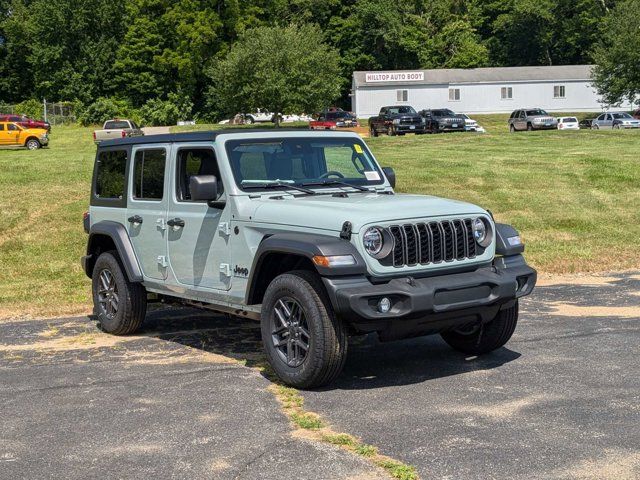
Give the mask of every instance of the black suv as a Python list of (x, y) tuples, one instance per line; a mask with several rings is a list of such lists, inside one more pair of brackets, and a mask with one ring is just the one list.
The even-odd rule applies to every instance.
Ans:
[(426, 109), (419, 112), (424, 119), (427, 131), (434, 133), (454, 131), (465, 131), (465, 118), (462, 116), (448, 109)]

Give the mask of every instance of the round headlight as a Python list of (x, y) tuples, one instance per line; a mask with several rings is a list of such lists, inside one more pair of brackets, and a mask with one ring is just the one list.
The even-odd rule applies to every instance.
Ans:
[(363, 236), (363, 241), (365, 249), (369, 255), (373, 256), (377, 256), (382, 250), (384, 245), (383, 234), (380, 228), (376, 227), (369, 227), (365, 232)]
[(485, 222), (480, 218), (476, 218), (473, 222), (473, 232), (474, 238), (478, 244), (483, 245), (487, 237), (487, 228)]

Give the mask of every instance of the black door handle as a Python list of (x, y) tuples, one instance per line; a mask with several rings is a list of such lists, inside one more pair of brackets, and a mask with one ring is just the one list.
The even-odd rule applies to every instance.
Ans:
[(185, 221), (179, 218), (175, 218), (167, 221), (167, 225), (171, 227), (184, 227), (185, 225)]
[(138, 224), (142, 224), (143, 222), (143, 218), (140, 216), (138, 215), (134, 215), (130, 217), (129, 216), (128, 221), (131, 223)]

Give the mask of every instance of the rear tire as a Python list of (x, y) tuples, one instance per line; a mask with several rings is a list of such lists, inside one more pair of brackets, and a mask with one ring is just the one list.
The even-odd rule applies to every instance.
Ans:
[(517, 324), (518, 316), (518, 301), (512, 307), (499, 311), (495, 318), (481, 327), (466, 329), (461, 329), (442, 333), (441, 335), (445, 342), (455, 349), (467, 354), (478, 355), (487, 353), (495, 350), (505, 345), (514, 333)]
[(94, 311), (98, 318), (100, 329), (114, 335), (130, 335), (139, 329), (146, 315), (146, 290), (141, 284), (129, 282), (115, 250), (100, 254), (93, 269), (92, 278), (92, 287), (94, 306)]
[(280, 275), (273, 280), (268, 287), (262, 303), (261, 324), (262, 339), (267, 358), (276, 375), (285, 383), (297, 388), (311, 388), (325, 385), (331, 382), (340, 374), (346, 360), (348, 339), (345, 328), (341, 320), (335, 317), (331, 305), (320, 280), (314, 272), (304, 271), (294, 271)]
[(41, 148), (41, 146), (40, 142), (36, 139), (28, 139), (25, 145), (28, 150), (36, 150), (40, 148)]

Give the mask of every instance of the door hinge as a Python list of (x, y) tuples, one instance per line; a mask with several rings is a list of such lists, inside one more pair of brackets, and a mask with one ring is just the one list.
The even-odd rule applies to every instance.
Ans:
[(159, 218), (156, 220), (157, 228), (159, 228), (161, 230), (166, 230), (166, 223), (164, 218)]
[(230, 226), (228, 222), (223, 222), (219, 223), (218, 229), (223, 235), (228, 236), (230, 235), (231, 231), (231, 230)]
[(157, 263), (163, 268), (167, 268), (168, 264), (166, 257), (167, 256), (161, 255), (157, 257)]
[(220, 271), (223, 275), (227, 277), (231, 277), (231, 268), (229, 264), (223, 263), (224, 264), (220, 264)]

